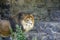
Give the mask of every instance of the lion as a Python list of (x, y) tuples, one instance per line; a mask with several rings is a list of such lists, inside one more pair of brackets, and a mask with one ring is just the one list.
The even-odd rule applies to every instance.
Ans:
[(24, 32), (27, 32), (33, 29), (34, 25), (34, 16), (32, 14), (28, 13), (20, 12), (22, 13), (17, 14), (20, 16), (18, 17), (21, 24), (23, 28)]
[[(20, 23), (21, 24), (23, 29), (21, 29), (25, 32), (28, 32), (33, 29), (34, 25), (34, 16), (32, 14), (26, 13), (18, 13), (20, 14), (16, 14), (18, 15), (12, 19), (16, 19), (15, 20), (17, 24)], [(0, 20), (0, 36), (3, 37), (7, 37), (11, 35), (11, 30), (10, 29), (14, 30), (12, 29), (16, 27), (11, 28), (11, 24), (9, 20)], [(15, 30), (16, 30), (16, 29), (15, 28)]]

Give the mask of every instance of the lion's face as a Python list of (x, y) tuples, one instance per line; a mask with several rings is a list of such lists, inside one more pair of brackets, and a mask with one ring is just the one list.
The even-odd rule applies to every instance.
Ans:
[(31, 15), (25, 15), (23, 19), (22, 21), (21, 19), (21, 22), (23, 26), (23, 28), (25, 31), (26, 32), (30, 31), (34, 26), (34, 19), (33, 15), (29, 14)]

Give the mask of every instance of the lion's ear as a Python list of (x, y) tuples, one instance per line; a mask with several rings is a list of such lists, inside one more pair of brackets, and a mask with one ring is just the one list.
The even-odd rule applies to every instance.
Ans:
[(30, 14), (31, 17), (34, 17), (32, 16), (34, 15)]
[(31, 13), (30, 16), (30, 17), (34, 19), (34, 17)]

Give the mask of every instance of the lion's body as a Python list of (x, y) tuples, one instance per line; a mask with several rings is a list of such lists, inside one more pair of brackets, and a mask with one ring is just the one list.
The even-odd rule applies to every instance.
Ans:
[(10, 24), (8, 20), (0, 20), (0, 36), (5, 37), (11, 36), (10, 35), (10, 28), (9, 30)]
[[(17, 17), (15, 18), (16, 23), (20, 23), (22, 25), (24, 32), (27, 32), (30, 31), (31, 29), (33, 29), (34, 26), (34, 18), (32, 14), (25, 14), (23, 13), (22, 15), (17, 15), (19, 16), (18, 18)], [(12, 34), (10, 33), (10, 27), (11, 27), (11, 24), (9, 20), (0, 20), (0, 36), (2, 36), (2, 37), (7, 37), (7, 36), (10, 36)], [(15, 28), (15, 26), (11, 28), (14, 29)], [(20, 17), (20, 18), (19, 17)], [(19, 18), (19, 19), (18, 19)], [(15, 30), (16, 30), (16, 29)]]

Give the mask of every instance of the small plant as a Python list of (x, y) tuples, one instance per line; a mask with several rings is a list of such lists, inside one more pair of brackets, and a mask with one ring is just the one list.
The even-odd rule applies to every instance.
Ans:
[(16, 36), (17, 40), (26, 40), (26, 38), (23, 32), (19, 26), (20, 25), (16, 25)]
[(10, 28), (12, 40), (26, 40), (26, 38), (23, 32), (19, 26), (20, 25), (16, 25), (16, 32), (13, 32), (11, 28)]

